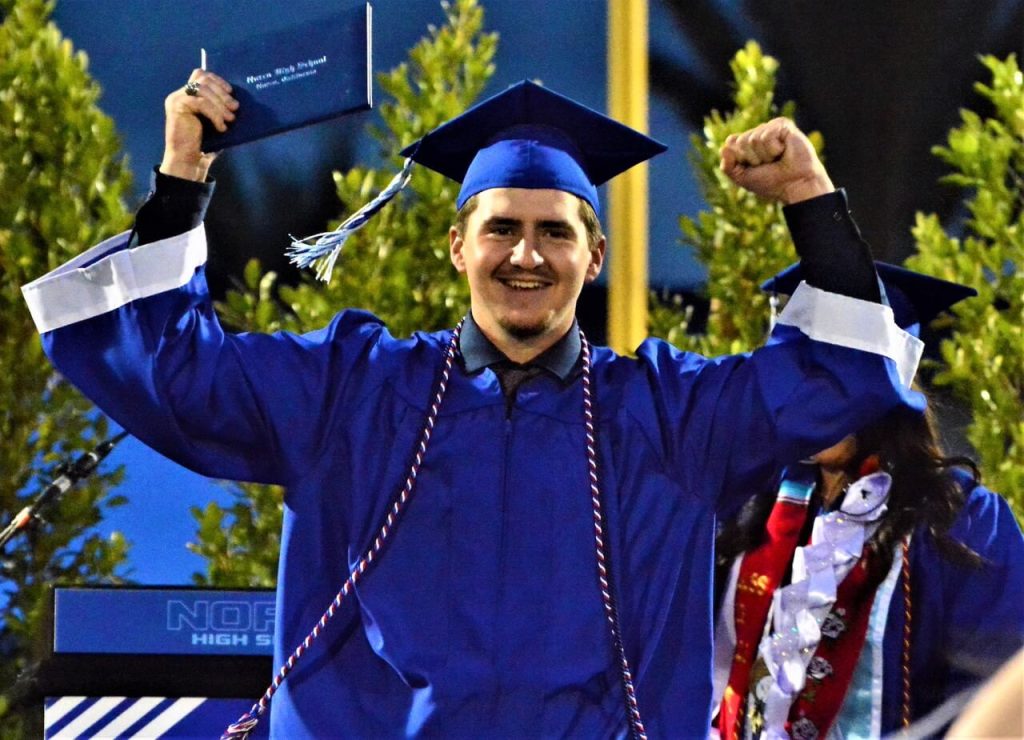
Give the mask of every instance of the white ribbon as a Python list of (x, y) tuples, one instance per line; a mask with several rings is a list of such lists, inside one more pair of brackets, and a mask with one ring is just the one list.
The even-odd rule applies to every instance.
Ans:
[(821, 626), (835, 603), (838, 586), (853, 568), (860, 557), (864, 546), (877, 529), (879, 520), (885, 513), (891, 478), (887, 473), (879, 472), (861, 478), (850, 486), (839, 509), (815, 519), (810, 544), (796, 549), (794, 553), (791, 584), (777, 590), (773, 597), (771, 627), (759, 645), (759, 654), (769, 670), (768, 685), (764, 687), (764, 738), (790, 740), (785, 726), (793, 703), (805, 685), (808, 666), (821, 638)]

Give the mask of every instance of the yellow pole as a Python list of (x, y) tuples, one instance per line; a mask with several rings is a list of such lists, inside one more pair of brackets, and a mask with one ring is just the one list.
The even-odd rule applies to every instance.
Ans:
[[(608, 284), (609, 290), (608, 345), (618, 353), (631, 353), (647, 335), (648, 257), (648, 213), (647, 200), (648, 172), (646, 163), (634, 167), (610, 181), (608, 193), (608, 231), (610, 255)], [(609, 115), (633, 128), (646, 133), (648, 128), (648, 0), (608, 0), (608, 42), (607, 51)]]

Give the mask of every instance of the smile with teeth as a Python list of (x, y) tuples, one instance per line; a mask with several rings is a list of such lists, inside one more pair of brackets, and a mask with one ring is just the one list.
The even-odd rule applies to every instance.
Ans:
[(544, 281), (526, 278), (503, 278), (499, 280), (505, 285), (516, 290), (535, 290), (548, 287), (549, 283)]

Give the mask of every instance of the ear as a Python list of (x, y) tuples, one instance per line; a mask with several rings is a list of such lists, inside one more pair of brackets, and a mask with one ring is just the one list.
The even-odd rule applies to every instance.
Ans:
[(588, 267), (585, 279), (585, 283), (589, 284), (597, 278), (601, 271), (605, 257), (606, 247), (606, 239), (603, 235), (596, 245), (590, 249), (591, 261)]
[(455, 226), (451, 226), (449, 232), (450, 254), (450, 259), (453, 265), (459, 273), (465, 273), (466, 269), (465, 264), (465, 260), (462, 251), (464, 243), (463, 238)]

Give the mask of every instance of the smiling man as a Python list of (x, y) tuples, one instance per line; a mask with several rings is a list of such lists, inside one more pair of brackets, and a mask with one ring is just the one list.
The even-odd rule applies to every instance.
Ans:
[(550, 189), (493, 188), (475, 195), (462, 210), (457, 225), (450, 228), (451, 261), (458, 271), (466, 275), (470, 286), (472, 316), (483, 333), (501, 346), (509, 359), (525, 363), (564, 337), (574, 323), (576, 302), (584, 284), (595, 280), (601, 270), (606, 245), (591, 208), (571, 193)]
[[(737, 183), (783, 202), (808, 278), (780, 318), (774, 343), (749, 355), (706, 359), (649, 339), (631, 359), (589, 344), (574, 323), (581, 287), (599, 274), (605, 253), (597, 185), (665, 148), (641, 134), (537, 85), (521, 82), (435, 130), (406, 150), (414, 160), (462, 183), (449, 240), (452, 264), (470, 281), (471, 310), (456, 329), (396, 338), (369, 313), (344, 309), (325, 329), (300, 336), (227, 333), (216, 318), (204, 279), (206, 242), (201, 220), (213, 188), (200, 144), (201, 117), (223, 130), (238, 110), (229, 86), (210, 72), (195, 71), (188, 87), (167, 97), (166, 151), (152, 196), (137, 215), (138, 246), (124, 233), (23, 289), (51, 358), (60, 370), (130, 432), (170, 457), (206, 475), (286, 485), (274, 652), (285, 668), (251, 715), (270, 709), (272, 734), (281, 737), (686, 737), (706, 734), (711, 691), (711, 573), (715, 517), (781, 464), (824, 448), (898, 405), (921, 401), (900, 381), (913, 375), (917, 349), (880, 304), (872, 260), (806, 137), (781, 119), (729, 140), (722, 167)], [(242, 735), (252, 723), (249, 716), (232, 730)]]

